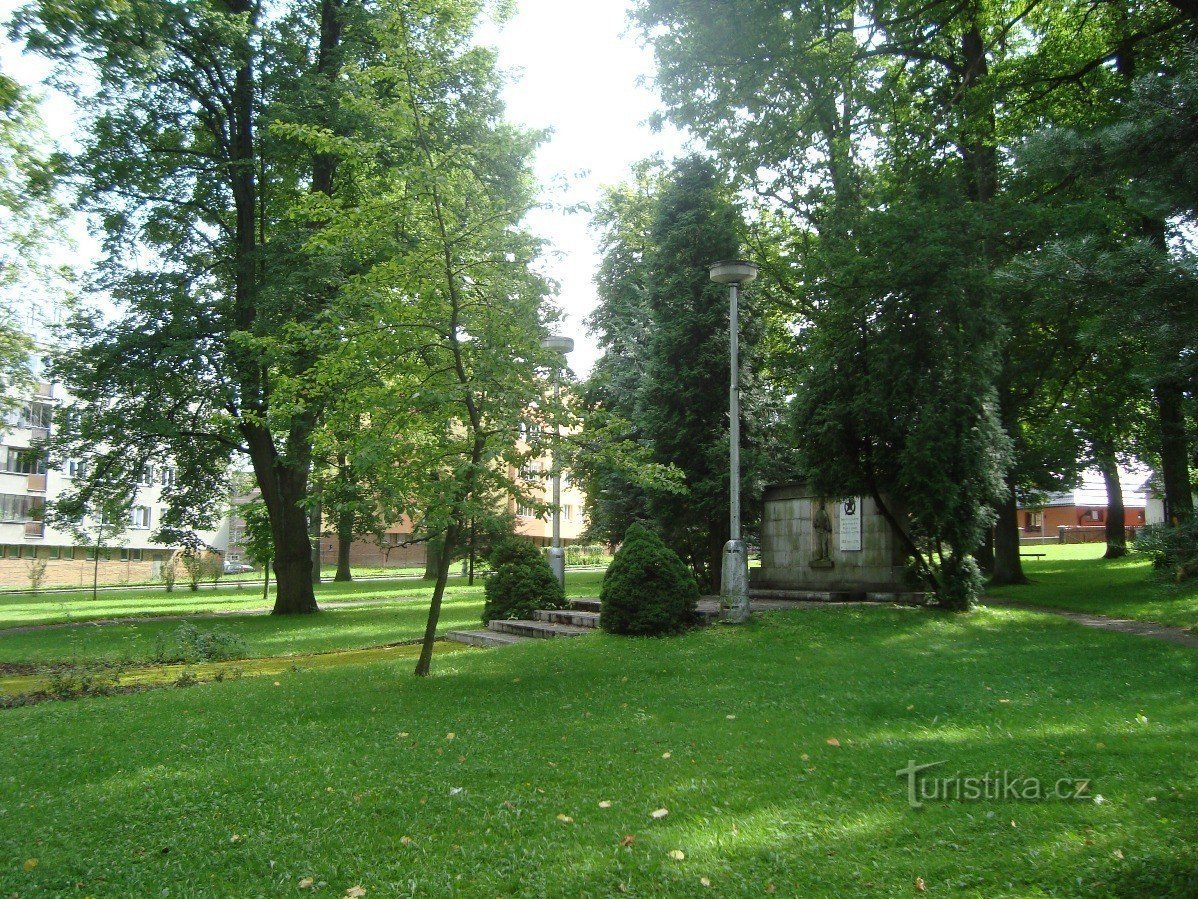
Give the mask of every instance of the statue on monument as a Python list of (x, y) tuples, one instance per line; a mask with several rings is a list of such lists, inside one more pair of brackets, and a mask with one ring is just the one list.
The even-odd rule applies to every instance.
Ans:
[(826, 500), (820, 498), (818, 508), (813, 517), (812, 523), (814, 551), (811, 566), (815, 568), (830, 568), (833, 564), (830, 557), (832, 528), (832, 521), (826, 507)]

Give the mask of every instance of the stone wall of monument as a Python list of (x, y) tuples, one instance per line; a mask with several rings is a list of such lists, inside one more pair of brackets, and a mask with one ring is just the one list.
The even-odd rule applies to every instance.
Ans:
[(909, 590), (904, 581), (905, 554), (900, 537), (881, 514), (870, 497), (856, 497), (860, 513), (860, 550), (842, 548), (840, 519), (844, 512), (843, 499), (824, 498), (824, 506), (830, 523), (827, 558), (821, 559), (819, 534), (815, 526), (820, 500), (803, 484), (788, 484), (769, 488), (765, 493), (761, 535), (761, 568), (751, 569), (751, 584), (754, 588), (827, 592), (884, 592)]

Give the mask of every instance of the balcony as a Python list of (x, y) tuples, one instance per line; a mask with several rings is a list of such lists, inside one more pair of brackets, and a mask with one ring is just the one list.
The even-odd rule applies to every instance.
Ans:
[(27, 481), (27, 491), (35, 493), (45, 493), (47, 488), (47, 474), (29, 474)]
[(24, 523), (24, 535), (26, 539), (44, 539), (46, 526), (44, 521), (29, 521)]

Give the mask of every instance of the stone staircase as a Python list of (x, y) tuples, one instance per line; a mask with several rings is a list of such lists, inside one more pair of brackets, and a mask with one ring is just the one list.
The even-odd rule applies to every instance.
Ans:
[(595, 599), (578, 599), (571, 601), (570, 608), (559, 610), (536, 610), (532, 620), (491, 620), (486, 629), (449, 631), (445, 635), (446, 639), (479, 647), (499, 647), (534, 639), (582, 636), (598, 628), (599, 616), (599, 601)]

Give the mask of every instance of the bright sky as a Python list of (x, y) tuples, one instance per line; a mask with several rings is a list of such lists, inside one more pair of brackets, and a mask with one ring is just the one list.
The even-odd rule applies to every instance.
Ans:
[[(652, 89), (637, 84), (652, 73), (652, 58), (627, 29), (626, 18), (630, 0), (588, 0), (582, 3), (559, 0), (518, 0), (518, 13), (499, 30), (489, 25), (479, 39), (499, 48), (501, 66), (515, 77), (506, 92), (510, 119), (534, 128), (553, 128), (552, 138), (539, 152), (535, 170), (546, 190), (547, 208), (536, 212), (529, 222), (533, 231), (550, 240), (554, 251), (545, 264), (546, 273), (560, 284), (559, 302), (567, 316), (562, 331), (577, 341), (569, 362), (576, 373), (586, 374), (598, 354), (582, 323), (594, 304), (593, 275), (598, 262), (587, 213), (567, 213), (562, 207), (596, 202), (602, 187), (625, 179), (633, 162), (659, 151), (668, 158), (680, 152), (684, 141), (676, 132), (652, 133), (645, 122), (658, 105)], [(37, 84), (48, 72), (41, 59), (22, 57), (16, 47), (0, 43), (0, 65), (25, 84)], [(74, 126), (70, 101), (47, 91), (43, 111), (54, 138), (69, 143)], [(76, 228), (77, 251), (63, 251), (64, 258), (80, 259), (95, 254), (95, 245)], [(6, 18), (19, 4), (18, 0), (0, 0), (0, 17)]]

